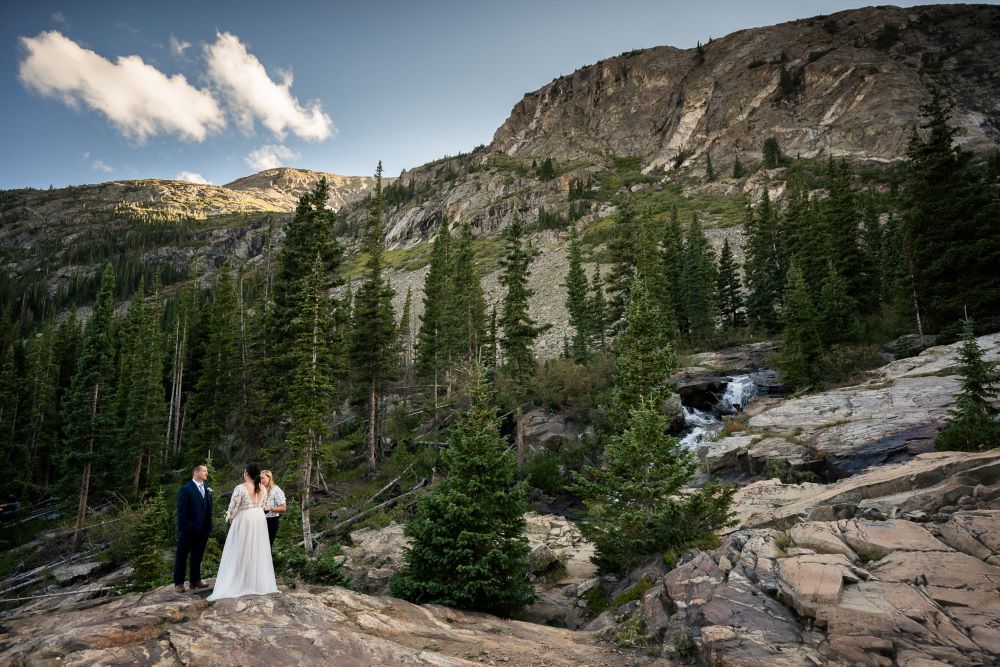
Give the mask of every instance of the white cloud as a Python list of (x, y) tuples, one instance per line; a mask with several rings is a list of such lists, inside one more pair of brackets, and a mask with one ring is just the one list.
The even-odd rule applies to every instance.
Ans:
[(192, 45), (188, 42), (177, 39), (174, 35), (171, 35), (169, 39), (169, 45), (171, 53), (176, 56), (182, 56), (185, 50), (189, 48)]
[(65, 15), (60, 11), (55, 11), (51, 15), (52, 20), (58, 23), (62, 24), (66, 24), (67, 22)]
[(248, 165), (259, 171), (270, 169), (282, 166), (286, 161), (298, 159), (301, 155), (293, 150), (283, 145), (265, 145), (253, 151), (246, 156), (245, 160)]
[(258, 58), (250, 53), (238, 37), (229, 33), (217, 33), (217, 41), (206, 48), (209, 78), (225, 96), (240, 126), (250, 132), (256, 119), (281, 139), (287, 130), (303, 139), (321, 141), (333, 135), (335, 131), (332, 121), (316, 100), (303, 107), (290, 92), (293, 79), (290, 72), (281, 72), (281, 83), (271, 80)]
[(91, 164), (92, 168), (106, 173), (110, 173), (114, 171), (114, 167), (111, 166), (99, 159), (95, 159)]
[(211, 185), (211, 182), (199, 173), (187, 171), (182, 171), (177, 174), (176, 179), (198, 184), (202, 184)]
[(141, 143), (151, 136), (159, 134), (175, 134), (187, 140), (202, 141), (210, 134), (225, 127), (226, 121), (221, 109), (210, 93), (191, 86), (183, 75), (167, 76), (137, 56), (118, 57), (115, 63), (90, 50), (83, 48), (57, 31), (46, 31), (34, 37), (20, 39), (27, 54), (20, 64), (19, 77), (24, 86), (42, 95), (56, 98), (73, 108), (84, 105), (105, 115), (121, 133)]

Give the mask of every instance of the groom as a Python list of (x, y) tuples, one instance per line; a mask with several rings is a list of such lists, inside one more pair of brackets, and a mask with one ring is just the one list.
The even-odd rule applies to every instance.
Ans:
[(173, 578), (176, 592), (181, 593), (185, 592), (184, 577), (187, 561), (190, 556), (190, 590), (207, 588), (208, 584), (202, 583), (200, 570), (202, 558), (206, 547), (212, 524), (212, 494), (206, 483), (208, 472), (207, 466), (200, 464), (193, 468), (191, 481), (181, 486), (178, 493), (177, 507), (178, 541)]

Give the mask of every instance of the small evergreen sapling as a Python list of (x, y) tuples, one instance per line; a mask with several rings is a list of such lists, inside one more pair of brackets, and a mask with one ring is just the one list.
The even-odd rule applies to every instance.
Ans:
[(1000, 377), (995, 364), (985, 360), (974, 333), (972, 321), (967, 318), (964, 322), (963, 339), (957, 353), (962, 390), (956, 399), (956, 408), (952, 411), (949, 423), (939, 434), (935, 444), (935, 449), (971, 451), (990, 449), (1000, 446), (1000, 424), (997, 420), (998, 410), (992, 403), (1000, 391)]

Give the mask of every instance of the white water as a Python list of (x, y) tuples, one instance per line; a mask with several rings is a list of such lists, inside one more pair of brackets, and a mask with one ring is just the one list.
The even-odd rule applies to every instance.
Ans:
[(680, 445), (686, 449), (691, 449), (704, 440), (712, 440), (721, 429), (723, 425), (721, 420), (711, 413), (684, 406), (683, 410), (685, 425), (689, 430), (680, 440)]
[[(680, 445), (686, 449), (692, 449), (701, 442), (714, 440), (722, 429), (723, 423), (720, 417), (713, 413), (683, 406), (684, 421), (687, 431), (680, 440)], [(726, 414), (741, 412), (749, 401), (756, 393), (756, 387), (750, 375), (735, 376), (727, 385), (726, 389), (720, 401), (720, 410)]]
[(730, 413), (741, 412), (749, 401), (756, 393), (756, 385), (750, 375), (735, 376), (728, 384), (721, 400), (723, 405)]

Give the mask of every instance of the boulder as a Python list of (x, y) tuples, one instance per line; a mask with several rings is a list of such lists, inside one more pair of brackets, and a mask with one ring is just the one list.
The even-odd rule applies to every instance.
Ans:
[(53, 568), (50, 574), (57, 581), (60, 586), (66, 586), (89, 577), (93, 574), (101, 569), (105, 564), (100, 562), (88, 562), (86, 563), (77, 563), (64, 565)]
[(524, 441), (530, 452), (535, 453), (546, 451), (556, 452), (563, 447), (577, 442), (581, 436), (582, 430), (576, 423), (559, 414), (541, 409), (536, 409), (524, 414), (521, 419), (521, 426)]

